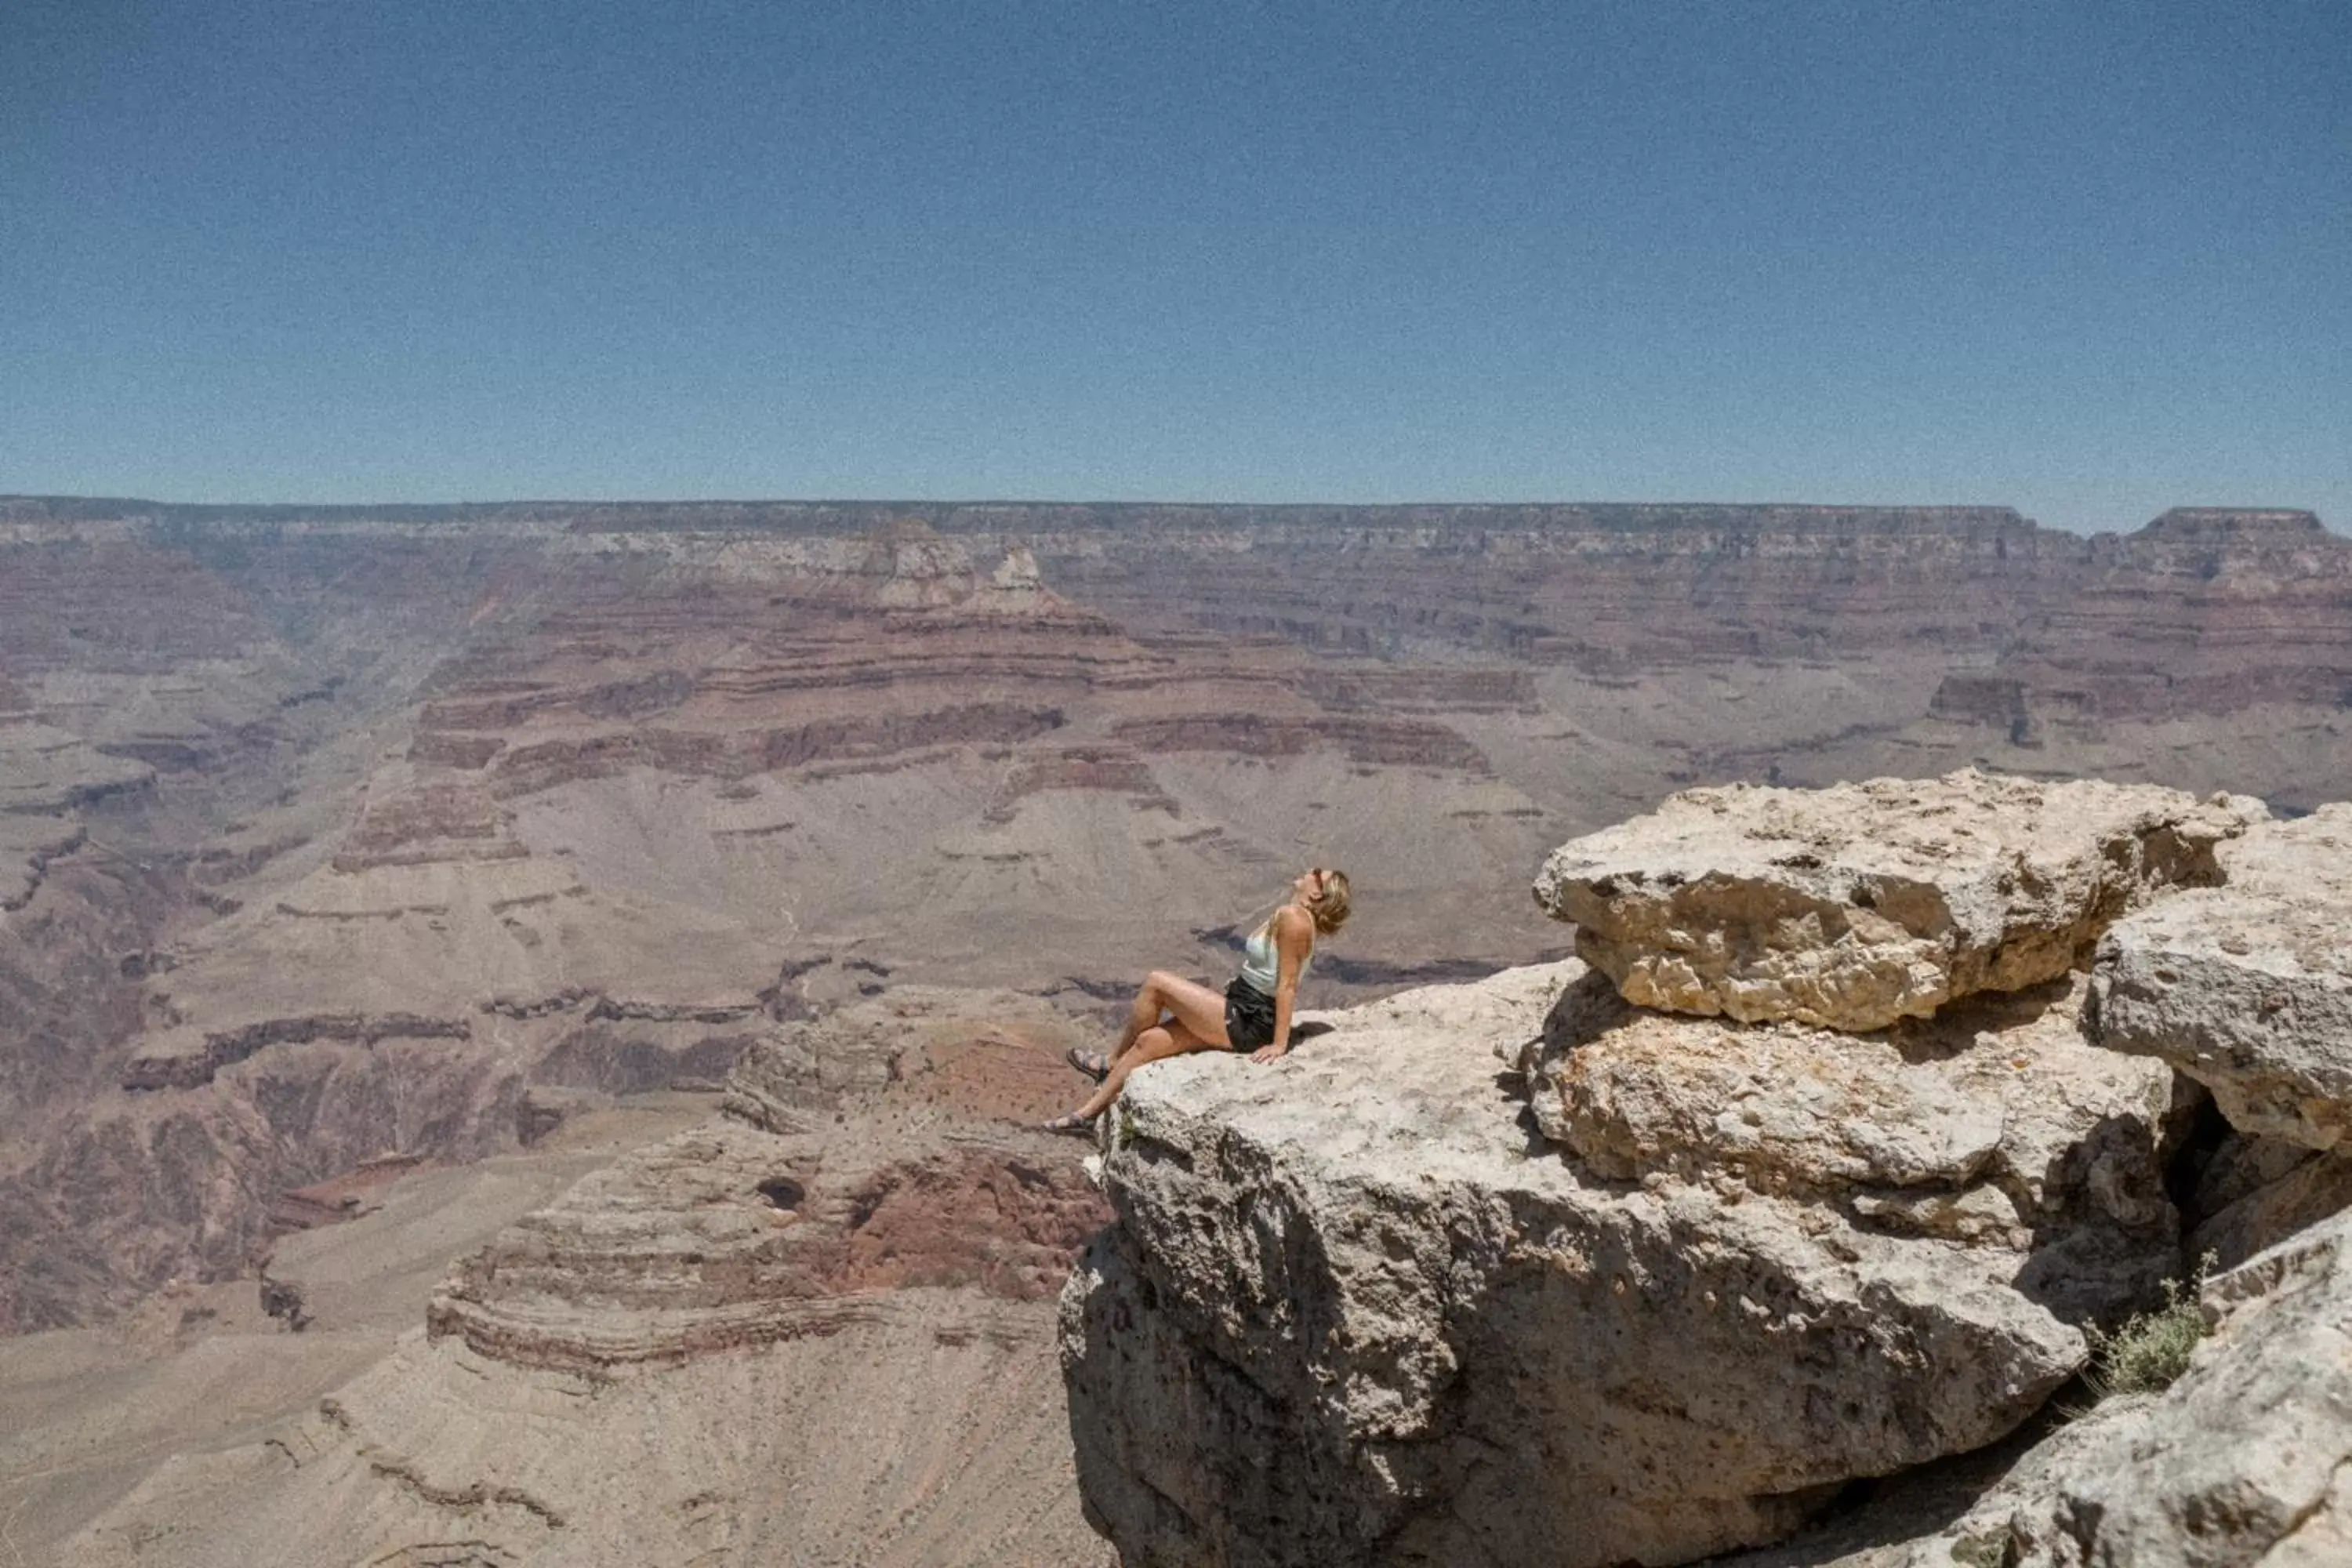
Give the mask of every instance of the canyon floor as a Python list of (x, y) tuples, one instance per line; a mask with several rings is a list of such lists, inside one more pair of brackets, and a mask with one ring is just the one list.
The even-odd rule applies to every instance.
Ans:
[[(345, 1223), (289, 1237), (279, 1247), (278, 1268), (303, 1280), (310, 1322), (299, 1335), (263, 1311), (256, 1280), (171, 1284), (125, 1316), (97, 1327), (47, 1331), (0, 1341), (0, 1560), (13, 1563), (61, 1562), (64, 1543), (91, 1520), (116, 1506), (162, 1464), (202, 1463), (205, 1456), (246, 1447), (315, 1409), (320, 1399), (386, 1358), (421, 1325), (427, 1300), (453, 1259), (632, 1149), (706, 1117), (718, 1097), (662, 1093), (633, 1098), (579, 1120), (537, 1147), (467, 1164), (405, 1171), (368, 1192), (368, 1212)], [(181, 1521), (188, 1533), (218, 1523), (216, 1515)]]

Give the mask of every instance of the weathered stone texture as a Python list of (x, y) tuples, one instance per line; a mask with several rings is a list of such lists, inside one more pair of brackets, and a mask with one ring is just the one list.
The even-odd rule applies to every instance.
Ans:
[[(1220, 1057), (1171, 1061), (1131, 1079), (1108, 1142), (1104, 1180), (1121, 1223), (1088, 1254), (1063, 1300), (1064, 1352), (1083, 1489), (1093, 1517), (1137, 1568), (1217, 1563), (1673, 1563), (1787, 1533), (1839, 1483), (1976, 1447), (2014, 1427), (2084, 1361), (2084, 1338), (2036, 1294), (2038, 1238), (2005, 1222), (1988, 1245), (1960, 1245), (1790, 1191), (1760, 1191), (1697, 1138), (1672, 1155), (1602, 1172), (1549, 1147), (1493, 1058), (1526, 1054), (1563, 992), (1568, 1016), (1591, 1004), (1572, 963), (1399, 997), (1339, 1016), (1338, 1032), (1271, 1069)], [(2149, 1167), (2160, 1077), (2124, 1064), (2106, 1108), (2141, 1146), (2126, 1194)], [(2140, 1234), (2107, 1227), (2112, 1258), (2171, 1254), (2166, 1212)], [(2067, 1213), (2097, 1213), (2100, 1176), (2068, 1181)], [(2068, 1109), (2016, 1147), (2063, 1144)], [(1847, 1166), (1831, 1158), (1811, 1180), (1842, 1184)], [(2106, 1277), (2111, 1289), (2147, 1282), (2126, 1268)], [(1923, 1146), (1968, 1143), (1922, 1129)]]
[(2335, 1568), (2352, 1560), (2352, 1215), (2340, 1215), (2207, 1282), (2202, 1298), (2213, 1330), (2181, 1378), (2160, 1395), (2110, 1399), (2085, 1419), (2059, 1429), (1988, 1485), (1939, 1509), (1902, 1506), (1932, 1499), (1890, 1498), (1909, 1523), (1863, 1517), (1830, 1536), (1732, 1560), (1720, 1568), (1953, 1568), (1954, 1564), (2000, 1564), (2009, 1568)]
[(2218, 1268), (2229, 1268), (2352, 1205), (2352, 1152), (2336, 1150), (2322, 1152), (2304, 1152), (2306, 1157), (2281, 1175), (2251, 1187), (2233, 1201), (2205, 1216), (2189, 1234), (2185, 1252), (2191, 1258), (2211, 1258)]
[(1628, 1181), (1660, 1174), (1689, 1182), (1727, 1174), (1757, 1192), (1826, 1202), (1870, 1228), (2041, 1253), (2066, 1239), (2066, 1268), (2048, 1268), (2048, 1288), (2089, 1311), (2132, 1297), (2168, 1265), (2176, 1223), (2158, 1152), (2172, 1096), (2170, 1075), (2154, 1064), (2099, 1050), (2083, 1037), (2081, 979), (1952, 1005), (1932, 1021), (1908, 1020), (1881, 1034), (1854, 1037), (1791, 1024), (1747, 1026), (1646, 1012), (1622, 1004), (1592, 974), (1519, 1057), (1538, 1126), (1598, 1174)]
[(2221, 795), (2203, 803), (2176, 790), (2084, 781), (2053, 784), (1964, 771), (1937, 781), (1880, 779), (1811, 792), (1745, 785), (1692, 790), (1672, 797), (1656, 812), (1564, 845), (1547, 860), (1534, 888), (1539, 904), (1577, 927), (1578, 952), (1640, 1005), (1745, 1021), (1790, 1020), (1850, 1031), (1875, 1030), (1978, 991), (2015, 991), (2066, 973), (2115, 920), (2163, 889), (2219, 881), (2215, 848), (2267, 815), (2257, 801)]
[(2095, 973), (2094, 1004), (2097, 1039), (2109, 1048), (2157, 1056), (2210, 1089), (2229, 1121), (2243, 1131), (2320, 1149), (2337, 1147), (2352, 1126), (2352, 804), (2336, 804), (2296, 821), (2263, 824), (2224, 850), (2227, 885), (2164, 900), (2120, 922), (2100, 944)]

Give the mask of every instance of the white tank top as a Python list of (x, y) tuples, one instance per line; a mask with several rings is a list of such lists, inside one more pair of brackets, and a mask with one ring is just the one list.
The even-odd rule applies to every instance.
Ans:
[[(1274, 995), (1277, 990), (1279, 971), (1279, 954), (1270, 918), (1244, 942), (1241, 978), (1255, 989), (1268, 996)], [(1313, 959), (1312, 948), (1299, 965), (1298, 979), (1303, 982)]]

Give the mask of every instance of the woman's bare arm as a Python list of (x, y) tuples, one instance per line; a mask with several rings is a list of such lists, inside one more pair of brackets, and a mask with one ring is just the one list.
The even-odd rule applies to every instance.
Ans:
[(1291, 905), (1278, 911), (1273, 921), (1278, 964), (1275, 999), (1275, 1029), (1272, 1042), (1252, 1053), (1252, 1060), (1262, 1063), (1275, 1060), (1287, 1053), (1292, 1016), (1299, 974), (1312, 946), (1313, 928), (1311, 918), (1302, 910)]

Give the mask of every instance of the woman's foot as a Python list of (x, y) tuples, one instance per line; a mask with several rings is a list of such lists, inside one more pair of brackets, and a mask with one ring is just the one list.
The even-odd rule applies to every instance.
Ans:
[(1066, 1053), (1066, 1058), (1073, 1068), (1097, 1082), (1107, 1077), (1110, 1065), (1108, 1058), (1103, 1053), (1083, 1050), (1073, 1046)]
[(1042, 1124), (1042, 1130), (1048, 1132), (1081, 1137), (1091, 1136), (1094, 1130), (1094, 1120), (1071, 1111)]

